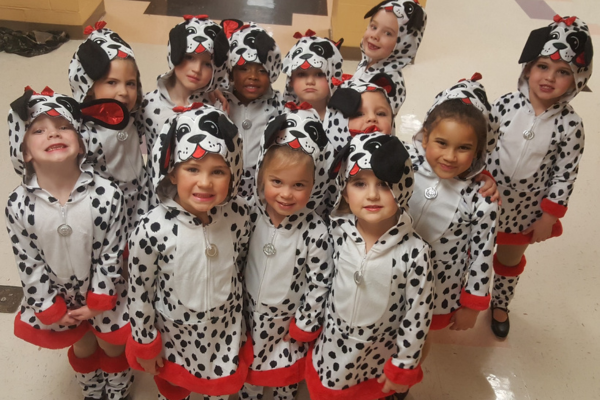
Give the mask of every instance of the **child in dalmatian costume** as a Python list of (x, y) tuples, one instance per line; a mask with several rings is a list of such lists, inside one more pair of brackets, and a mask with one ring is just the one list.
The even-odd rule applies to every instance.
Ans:
[[(127, 284), (121, 273), (120, 257), (125, 243), (125, 212), (122, 194), (116, 185), (94, 174), (91, 166), (83, 163), (84, 146), (79, 133), (84, 122), (119, 129), (127, 124), (128, 113), (121, 103), (111, 100), (100, 100), (83, 107), (73, 99), (45, 88), (40, 95), (27, 87), (25, 94), (13, 102), (8, 117), (11, 159), (16, 172), (23, 177), (23, 183), (10, 194), (6, 210), (6, 223), (24, 291), (21, 308), (15, 319), (15, 336), (35, 345), (51, 349), (70, 348), (67, 356), (86, 399), (124, 399), (128, 394), (132, 377), (124, 352), (124, 346), (130, 331), (127, 307)], [(112, 119), (98, 113), (98, 106), (122, 116)], [(79, 150), (72, 150), (79, 141)]]
[[(202, 106), (172, 117), (165, 125), (153, 150), (156, 192), (161, 204), (144, 216), (129, 239), (130, 296), (129, 307), (132, 325), (132, 335), (127, 346), (127, 357), (133, 368), (154, 372), (160, 399), (178, 400), (188, 399), (191, 392), (203, 393), (206, 399), (227, 399), (229, 394), (238, 392), (244, 383), (252, 357), (252, 346), (246, 335), (246, 328), (243, 318), (243, 296), (240, 258), (246, 252), (249, 233), (249, 207), (244, 201), (235, 197), (243, 170), (242, 141), (235, 126), (224, 113), (210, 106)], [(187, 199), (184, 184), (173, 184), (180, 171), (201, 173), (215, 156), (223, 160), (230, 172), (229, 183), (222, 192), (213, 193), (203, 187), (199, 188), (225, 200), (207, 211), (199, 213), (182, 200)], [(222, 176), (222, 170), (210, 172), (210, 176)]]
[[(126, 127), (117, 130), (95, 125), (81, 133), (88, 142), (87, 162), (91, 163), (99, 175), (116, 183), (124, 194), (127, 216), (127, 227), (129, 231), (147, 210), (149, 198), (149, 183), (140, 148), (144, 134), (134, 125), (135, 111), (142, 99), (141, 83), (137, 72), (136, 101), (129, 98), (128, 112), (132, 113)], [(136, 69), (133, 50), (118, 34), (105, 27), (106, 22), (100, 21), (93, 27), (87, 27), (85, 31), (89, 36), (79, 47), (69, 65), (69, 79), (74, 98), (79, 101), (96, 98), (94, 91), (96, 82), (101, 81), (111, 72), (111, 64), (118, 62), (132, 62)], [(119, 95), (117, 100), (128, 102)]]
[[(159, 76), (157, 80), (157, 89), (145, 95), (141, 105), (141, 110), (137, 117), (137, 124), (145, 133), (146, 143), (150, 153), (159, 134), (165, 122), (177, 112), (182, 112), (184, 108), (195, 102), (210, 103), (209, 94), (222, 86), (227, 87), (227, 71), (225, 65), (228, 47), (226, 38), (222, 32), (222, 28), (205, 15), (194, 16), (184, 15), (184, 21), (172, 28), (169, 35), (168, 50), (168, 61), (169, 71)], [(205, 54), (210, 55), (211, 72), (206, 71), (200, 63), (205, 61), (199, 61), (193, 58)], [(181, 90), (185, 92), (186, 102), (175, 101), (171, 95), (180, 94)], [(148, 174), (152, 175), (152, 168), (151, 157), (148, 157), (146, 168)], [(158, 199), (152, 195), (151, 207), (158, 205)], [(192, 79), (186, 76), (191, 73)], [(196, 91), (194, 86), (200, 86)]]
[[(309, 29), (303, 36), (299, 31), (294, 36), (298, 41), (290, 50), (284, 59), (282, 72), (287, 75), (284, 97), (286, 102), (293, 102), (298, 104), (305, 101), (309, 102), (318, 113), (320, 118), (326, 127), (327, 103), (339, 85), (342, 81), (342, 73), (343, 58), (339, 50), (343, 42), (343, 38), (336, 42), (326, 38), (315, 36), (315, 32)], [(318, 84), (317, 79), (325, 79), (329, 87), (329, 91), (325, 98), (314, 99), (304, 99), (308, 95), (301, 93), (295, 93), (293, 89), (293, 83), (295, 79), (304, 79), (306, 86), (314, 87)], [(322, 78), (314, 74), (323, 74)]]
[[(270, 120), (262, 139), (256, 179), (259, 185), (255, 190), (254, 205), (252, 215), (252, 232), (247, 261), (244, 273), (248, 300), (247, 308), (250, 330), (253, 341), (254, 359), (249, 371), (247, 382), (240, 395), (240, 399), (262, 399), (263, 386), (274, 387), (274, 400), (291, 400), (295, 398), (299, 382), (304, 379), (305, 361), (310, 342), (314, 342), (321, 330), (324, 307), (332, 277), (332, 243), (325, 223), (314, 211), (322, 200), (327, 180), (325, 150), (328, 142), (317, 113), (313, 108), (298, 107), (292, 102), (284, 113)], [(301, 176), (288, 177), (285, 171), (298, 166), (309, 169), (311, 182), (304, 182)], [(292, 209), (280, 210), (277, 201), (296, 202)], [(267, 186), (276, 196), (266, 197)], [(299, 197), (305, 200), (305, 204), (299, 203)]]
[[(430, 248), (412, 228), (412, 221), (407, 211), (414, 181), (411, 162), (408, 153), (396, 137), (379, 133), (356, 135), (336, 158), (331, 171), (337, 174), (339, 193), (331, 219), (331, 231), (334, 247), (335, 272), (325, 314), (325, 325), (307, 361), (306, 381), (312, 399), (378, 399), (386, 396), (389, 389), (398, 390), (403, 399), (408, 388), (422, 380), (422, 371), (420, 365), (421, 350), (426, 338), (431, 321), (433, 302), (433, 278), (430, 259)], [(382, 191), (381, 181), (391, 191), (395, 212), (392, 216), (392, 226), (376, 240), (370, 235), (371, 249), (367, 247), (367, 237), (361, 234), (358, 226), (367, 223), (362, 216), (360, 220), (343, 206), (342, 197), (351, 205), (352, 199), (347, 194), (351, 184), (362, 187), (356, 180), (360, 175), (376, 177), (378, 190), (369, 186), (369, 190)], [(378, 203), (378, 195), (368, 196)]]
[[(435, 287), (434, 312), (431, 329), (442, 329), (450, 325), (450, 329), (461, 330), (473, 328), (479, 311), (488, 309), (493, 271), (492, 267), (497, 214), (498, 208), (497, 203), (478, 193), (483, 184), (474, 179), (485, 167), (487, 137), (489, 130), (496, 131), (495, 124), (490, 124), (491, 107), (488, 102), (484, 87), (477, 81), (482, 77), (478, 73), (469, 80), (463, 80), (437, 95), (434, 104), (428, 113), (422, 130), (414, 136), (414, 145), (407, 145), (415, 174), (415, 187), (408, 207), (414, 221), (413, 228), (431, 245)], [(438, 134), (444, 121), (454, 122), (464, 131), (455, 137), (450, 133)], [(440, 152), (447, 151), (442, 160), (456, 169), (438, 174), (438, 164)], [(466, 160), (472, 160), (470, 164), (465, 161), (460, 165), (454, 151), (463, 153)], [(438, 139), (444, 142), (444, 150), (436, 147)], [(472, 146), (465, 151), (466, 144)]]
[[(503, 200), (498, 225), (498, 246), (494, 261), (495, 276), (492, 303), (493, 312), (492, 329), (497, 336), (505, 337), (509, 330), (508, 307), (513, 297), (518, 280), (526, 264), (524, 253), (528, 245), (558, 236), (563, 232), (560, 220), (566, 213), (569, 198), (572, 192), (584, 146), (584, 131), (583, 122), (569, 103), (586, 85), (592, 73), (593, 45), (587, 25), (577, 17), (561, 17), (557, 15), (552, 23), (546, 27), (532, 31), (519, 60), (523, 67), (518, 83), (518, 91), (501, 96), (493, 106), (493, 113), (499, 118), (500, 128), (498, 143), (488, 160), (488, 168), (497, 182)], [(543, 92), (544, 85), (550, 85), (552, 89), (549, 95)], [(552, 72), (552, 76), (548, 79), (547, 72)]]
[[(365, 14), (365, 18), (371, 18), (369, 24), (360, 44), (362, 54), (362, 58), (352, 79), (367, 81), (378, 73), (382, 72), (391, 76), (397, 88), (396, 92), (390, 96), (392, 107), (394, 114), (398, 112), (406, 97), (406, 90), (401, 70), (413, 60), (420, 44), (426, 27), (427, 17), (423, 8), (419, 5), (417, 0), (385, 0)], [(389, 54), (384, 54), (380, 51), (372, 52), (371, 47), (382, 49), (382, 41), (387, 32), (377, 20), (384, 13), (392, 13), (397, 19), (396, 43)], [(372, 58), (368, 54), (374, 54), (377, 58)]]
[[(229, 54), (227, 62), (227, 68), (230, 75), (230, 88), (224, 95), (228, 101), (230, 109), (229, 116), (239, 129), (244, 142), (244, 173), (240, 187), (239, 196), (247, 197), (253, 195), (255, 173), (258, 160), (260, 141), (268, 121), (272, 117), (282, 113), (284, 102), (280, 92), (272, 89), (271, 85), (276, 81), (281, 71), (282, 65), (280, 50), (274, 40), (265, 30), (254, 23), (244, 24), (238, 20), (229, 19), (221, 22), (229, 44)], [(270, 83), (261, 95), (247, 104), (242, 103), (236, 93), (236, 83), (233, 78), (234, 68), (245, 68), (250, 64), (261, 64), (266, 72)], [(237, 81), (237, 85), (244, 84)]]

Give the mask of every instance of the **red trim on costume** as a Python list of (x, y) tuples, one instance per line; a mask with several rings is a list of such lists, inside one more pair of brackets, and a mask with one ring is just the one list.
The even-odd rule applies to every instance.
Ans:
[(117, 330), (106, 333), (99, 332), (92, 328), (91, 329), (95, 336), (111, 344), (116, 345), (125, 345), (131, 335), (131, 327), (129, 322), (125, 325)]
[(452, 316), (456, 313), (457, 310), (455, 310), (450, 313), (446, 314), (436, 314), (432, 316), (432, 322), (431, 320), (430, 330), (440, 330), (445, 328), (450, 324)]
[(82, 373), (90, 373), (100, 369), (100, 359), (103, 352), (101, 348), (98, 345), (96, 350), (91, 356), (84, 358), (78, 358), (74, 352), (73, 347), (70, 347), (68, 351), (68, 359), (71, 366), (75, 372)]
[(120, 356), (113, 357), (109, 357), (101, 348), (100, 359), (100, 369), (105, 372), (110, 373), (117, 373), (125, 371), (129, 368), (129, 365), (124, 351)]
[(416, 368), (412, 369), (406, 369), (397, 367), (393, 365), (390, 357), (387, 361), (384, 366), (384, 372), (387, 378), (393, 382), (397, 384), (412, 386), (420, 382), (423, 378), (423, 372), (420, 363)]
[(494, 182), (495, 184), (496, 182), (496, 180), (495, 179), (489, 171), (484, 169), (484, 170), (479, 173), (487, 176), (491, 178)]
[(88, 291), (87, 294), (86, 301), (87, 305), (90, 309), (97, 310), (107, 311), (115, 308), (117, 301), (117, 295), (112, 295), (99, 294)]
[(514, 277), (518, 276), (522, 274), (526, 264), (526, 258), (524, 254), (519, 263), (515, 266), (506, 266), (500, 263), (497, 258), (497, 254), (494, 254), (493, 264), (495, 273), (502, 276), (509, 277)]
[(249, 368), (246, 382), (258, 386), (279, 387), (292, 385), (293, 384), (298, 383), (304, 379), (305, 367), (305, 362), (306, 358), (302, 358), (292, 365), (288, 367), (273, 369), (274, 370), (256, 371)]
[(133, 337), (129, 337), (127, 343), (126, 347), (126, 351), (127, 357), (131, 366), (142, 371), (143, 369), (139, 364), (136, 359), (137, 357), (148, 360), (154, 358), (159, 355), (162, 349), (162, 342), (161, 335), (159, 331), (157, 331), (157, 337), (151, 342), (147, 344), (141, 344), (134, 340)]
[[(316, 340), (322, 330), (322, 326), (315, 332), (307, 332), (301, 329), (297, 326), (295, 318), (293, 318), (290, 324), (289, 329), (289, 333), (292, 338), (298, 341), (307, 343)], [(278, 386), (283, 386), (282, 384)]]
[(360, 399), (375, 399), (391, 395), (382, 392), (383, 384), (378, 383), (376, 378), (370, 379), (343, 390), (337, 389), (331, 389), (324, 386), (319, 378), (317, 371), (314, 368), (312, 360), (312, 351), (309, 351), (306, 363), (305, 379), (309, 390), (310, 396), (312, 400), (337, 400)]
[(35, 314), (38, 319), (45, 325), (51, 325), (59, 321), (67, 312), (67, 307), (64, 298), (58, 295), (55, 298), (54, 304), (47, 309), (41, 312)]
[[(532, 233), (525, 235), (521, 233), (512, 233), (498, 232), (496, 241), (498, 245), (520, 245), (531, 244)], [(562, 222), (558, 219), (555, 224), (552, 226), (552, 230), (550, 238), (561, 236), (563, 232)]]
[(462, 306), (469, 308), (474, 310), (483, 311), (488, 309), (491, 296), (489, 294), (486, 296), (480, 296), (471, 294), (466, 292), (464, 287), (461, 292), (460, 302)]
[(552, 201), (547, 198), (543, 198), (541, 204), (541, 208), (544, 212), (552, 215), (558, 218), (563, 218), (567, 211), (567, 207), (556, 203)]
[(155, 375), (154, 380), (157, 386), (159, 392), (165, 397), (170, 400), (183, 400), (192, 393), (191, 391), (171, 384), (167, 381), (156, 376)]
[(14, 332), (15, 336), (29, 343), (48, 349), (62, 349), (71, 346), (82, 338), (89, 329), (89, 323), (85, 321), (75, 328), (64, 331), (54, 331), (47, 329), (37, 329), (22, 320), (20, 311), (15, 317), (14, 326)]

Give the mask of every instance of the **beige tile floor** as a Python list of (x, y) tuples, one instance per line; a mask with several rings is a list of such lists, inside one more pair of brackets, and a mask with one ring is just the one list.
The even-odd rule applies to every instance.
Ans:
[[(561, 238), (532, 247), (528, 252), (528, 265), (511, 312), (511, 333), (507, 341), (498, 341), (489, 330), (489, 314), (483, 312), (474, 331), (460, 334), (443, 330), (431, 335), (434, 344), (431, 356), (424, 365), (425, 377), (422, 383), (411, 390), (410, 400), (527, 400), (600, 399), (600, 300), (599, 237), (600, 215), (596, 206), (600, 193), (600, 184), (594, 180), (600, 170), (600, 77), (596, 76), (590, 82), (591, 93), (582, 93), (571, 103), (586, 123), (587, 142), (577, 185), (570, 204), (570, 209), (563, 221), (565, 233)], [(463, 77), (469, 77), (475, 72), (481, 72), (490, 100), (515, 89), (520, 69), (516, 62), (529, 31), (549, 22), (530, 19), (514, 0), (475, 1), (461, 0), (428, 0), (427, 5), (429, 20), (426, 34), (415, 64), (406, 68), (404, 73), (408, 96), (396, 122), (421, 120), (438, 92)], [(27, 399), (75, 400), (82, 399), (67, 361), (66, 352), (44, 350), (17, 340), (11, 332), (14, 315), (0, 314), (0, 400)], [(154, 89), (155, 77), (166, 69), (166, 35), (171, 26), (178, 22), (178, 18), (141, 15), (146, 3), (120, 0), (105, 0), (109, 25), (131, 43), (136, 53), (145, 91)], [(8, 111), (9, 103), (21, 94), (26, 84), (40, 91), (47, 84), (58, 92), (68, 93), (67, 70), (69, 60), (80, 42), (73, 40), (51, 54), (30, 59), (0, 53), (0, 110)], [(580, 16), (590, 24), (596, 45), (600, 49), (600, 8), (597, 0), (555, 0), (546, 3), (560, 14)], [(328, 20), (322, 17), (295, 16), (293, 27), (269, 26), (284, 53), (294, 43), (291, 34), (311, 28), (322, 34), (328, 31)], [(5, 198), (20, 181), (12, 171), (7, 148), (7, 127), (0, 124), (0, 131), (5, 139), (0, 142), (0, 186), (0, 198)], [(0, 285), (20, 285), (7, 235), (0, 235)], [(134, 400), (155, 399), (155, 385), (147, 375), (138, 374), (134, 389)], [(356, 63), (346, 62), (346, 72), (354, 72)], [(409, 129), (400, 129), (402, 138), (408, 138)], [(304, 390), (298, 398), (305, 400), (309, 398)], [(281, 77), (275, 86), (281, 89), (284, 83)]]

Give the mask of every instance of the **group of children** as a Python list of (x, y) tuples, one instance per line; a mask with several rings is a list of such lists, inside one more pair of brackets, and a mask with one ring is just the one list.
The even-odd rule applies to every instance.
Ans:
[[(31, 343), (53, 349), (69, 347), (69, 359), (86, 399), (129, 399), (133, 368), (153, 374), (161, 399), (183, 400), (196, 391), (208, 399), (225, 399), (238, 392), (241, 399), (262, 399), (264, 387), (273, 387), (274, 399), (294, 399), (300, 382), (305, 379), (312, 399), (402, 399), (423, 377), (421, 365), (430, 348), (426, 341), (429, 329), (472, 329), (480, 311), (493, 307), (492, 329), (499, 338), (508, 335), (508, 307), (524, 267), (526, 246), (561, 234), (560, 218), (565, 214), (583, 149), (583, 124), (568, 102), (584, 87), (591, 74), (593, 49), (587, 26), (576, 17), (556, 18), (550, 25), (532, 32), (523, 52), (519, 91), (503, 96), (491, 106), (478, 73), (439, 93), (412, 144), (394, 137), (394, 119), (406, 96), (401, 70), (414, 58), (426, 27), (426, 14), (415, 0), (394, 0), (381, 2), (365, 15), (370, 21), (361, 43), (363, 57), (354, 76), (342, 74), (341, 44), (306, 31), (283, 59), (273, 38), (257, 24), (228, 19), (217, 24), (204, 15), (188, 16), (169, 33), (168, 72), (158, 78), (156, 90), (143, 96), (133, 49), (101, 21), (85, 31), (90, 35), (76, 51), (69, 68), (72, 98), (45, 88), (40, 94), (29, 88), (13, 103), (8, 117), (11, 159), (23, 182), (10, 196), (5, 217), (25, 295), (15, 322), (15, 335)], [(282, 70), (287, 76), (285, 94), (271, 88)], [(145, 163), (140, 148), (145, 141), (149, 154)]]

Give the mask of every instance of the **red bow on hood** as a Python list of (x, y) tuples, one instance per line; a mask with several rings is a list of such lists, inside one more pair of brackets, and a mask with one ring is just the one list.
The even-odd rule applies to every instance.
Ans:
[(182, 17), (187, 21), (188, 21), (194, 18), (202, 20), (208, 19), (208, 15), (204, 14), (198, 15), (191, 15), (187, 14)]
[(195, 102), (191, 105), (187, 107), (181, 106), (177, 106), (173, 108), (173, 111), (179, 113), (181, 113), (192, 110), (197, 109), (203, 106), (204, 104), (201, 102)]
[(240, 31), (250, 26), (249, 24), (245, 24), (241, 26), (238, 26), (237, 22), (233, 20), (225, 20), (227, 21), (223, 21), (222, 26), (223, 24), (223, 30), (227, 38), (230, 39), (234, 32)]
[(308, 29), (305, 33), (304, 35), (299, 32), (296, 32), (293, 36), (294, 38), (299, 39), (303, 37), (310, 37), (315, 35), (316, 33), (310, 29)]
[(371, 125), (366, 128), (367, 129), (362, 130), (350, 129), (350, 136), (353, 137), (357, 135), (358, 134), (365, 134), (377, 132), (381, 132), (379, 128), (375, 125)]
[(30, 86), (26, 86), (24, 90), (25, 91), (32, 90), (34, 95), (39, 95), (52, 96), (54, 95), (54, 91), (52, 89), (47, 86), (43, 89), (41, 93), (38, 93), (33, 90)]
[(341, 78), (341, 80), (334, 77), (332, 78), (332, 82), (334, 86), (339, 86), (344, 82), (351, 79), (353, 75), (351, 74), (343, 74)]
[(98, 30), (98, 31), (105, 27), (106, 25), (106, 21), (97, 21), (94, 26), (95, 27), (89, 26), (87, 26), (84, 30), (84, 34), (87, 35), (91, 34), (93, 31)]
[(308, 110), (313, 108), (310, 103), (306, 102), (303, 102), (299, 105), (293, 102), (287, 102), (285, 105), (285, 107), (293, 111), (304, 110)]
[[(480, 73), (476, 72), (477, 73), (474, 73), (470, 79), (472, 81), (480, 81), (478, 80), (482, 79), (482, 75)], [(462, 82), (466, 80), (466, 79), (462, 78), (464, 79), (461, 79), (457, 82)]]
[(577, 17), (573, 16), (566, 19), (557, 14), (556, 14), (553, 19), (556, 24), (557, 22), (557, 24), (562, 22), (566, 24), (567, 26), (571, 26), (575, 21)]

